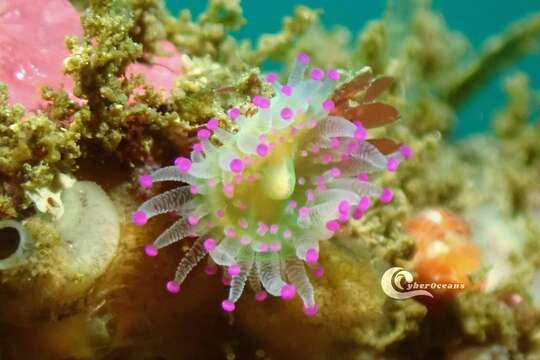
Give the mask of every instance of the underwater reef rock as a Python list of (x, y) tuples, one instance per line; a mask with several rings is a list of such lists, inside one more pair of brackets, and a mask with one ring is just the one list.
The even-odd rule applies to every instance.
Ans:
[[(19, 103), (23, 105), (29, 110), (35, 110), (44, 106), (41, 94), (41, 86), (47, 86), (56, 88), (62, 85), (69, 95), (73, 93), (74, 83), (71, 77), (64, 74), (64, 60), (68, 57), (69, 53), (64, 40), (66, 36), (80, 36), (84, 33), (80, 23), (80, 15), (71, 5), (68, 0), (57, 0), (47, 1), (46, 7), (37, 6), (33, 0), (4, 0), (0, 5), (0, 46), (2, 50), (0, 57), (0, 81), (4, 82), (9, 85), (9, 99), (11, 103)], [(174, 84), (174, 78), (180, 74), (181, 61), (180, 56), (173, 45), (163, 40), (160, 50), (164, 56), (148, 59), (146, 63), (133, 63), (127, 70), (127, 75), (141, 74), (158, 90), (170, 91)], [(30, 31), (33, 36), (27, 36)]]
[(39, 214), (29, 218), (21, 223), (11, 220), (0, 221), (3, 256), (0, 260), (0, 281), (1, 285), (0, 296), (4, 305), (0, 311), (0, 318), (4, 321), (21, 324), (41, 320), (46, 321), (55, 313), (60, 313), (75, 302), (85, 296), (88, 290), (105, 271), (116, 253), (119, 237), (118, 215), (114, 206), (104, 191), (96, 183), (81, 181), (73, 184), (61, 192), (60, 201), (63, 208), (62, 214), (56, 219), (47, 214)]
[(313, 358), (328, 359), (334, 356), (345, 359), (354, 358), (360, 354), (371, 356), (389, 345), (418, 331), (417, 323), (426, 316), (426, 308), (414, 300), (398, 301), (390, 299), (384, 295), (380, 287), (380, 270), (372, 263), (372, 255), (364, 247), (351, 244), (350, 240), (346, 239), (336, 242), (321, 242), (321, 264), (325, 269), (324, 276), (314, 280), (315, 292), (320, 306), (318, 316), (306, 317), (297, 310), (294, 304), (271, 299), (262, 304), (247, 298), (240, 301), (242, 308), (235, 320), (246, 337), (250, 338), (267, 351), (272, 358), (289, 358), (301, 355), (305, 358)]
[(36, 6), (35, 1), (23, 0), (3, 0), (0, 4), (0, 46), (2, 50), (0, 57), (0, 81), (9, 84), (9, 92), (10, 102), (23, 104), (27, 109), (37, 109), (42, 102), (40, 88), (45, 85), (56, 87), (63, 83), (66, 89), (70, 92), (73, 88), (73, 80), (63, 72), (63, 61), (69, 54), (64, 42), (65, 35), (80, 35), (82, 31), (79, 25), (79, 15), (67, 0), (55, 0), (47, 1), (47, 7)]

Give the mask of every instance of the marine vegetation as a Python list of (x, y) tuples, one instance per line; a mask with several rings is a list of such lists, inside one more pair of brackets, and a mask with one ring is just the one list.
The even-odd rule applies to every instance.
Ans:
[[(315, 267), (319, 256), (318, 241), (330, 239), (349, 218), (360, 219), (375, 198), (386, 204), (392, 200), (393, 192), (388, 188), (381, 189), (370, 180), (369, 174), (380, 171), (395, 172), (401, 161), (412, 156), (412, 150), (406, 145), (400, 146), (388, 139), (368, 139), (368, 130), (396, 121), (400, 114), (391, 106), (376, 101), (377, 96), (393, 83), (390, 77), (373, 78), (370, 68), (363, 69), (352, 79), (337, 86), (341, 74), (335, 69), (311, 68), (308, 79), (304, 79), (310, 57), (301, 52), (285, 84), (280, 84), (275, 73), (269, 73), (266, 78), (272, 86), (275, 95), (271, 98), (257, 95), (252, 98), (254, 115), (243, 115), (237, 107), (227, 111), (234, 128), (233, 132), (220, 128), (218, 120), (213, 118), (197, 132), (198, 142), (194, 145), (191, 158), (177, 157), (174, 165), (162, 168), (140, 178), (142, 187), (151, 187), (153, 182), (174, 181), (188, 184), (153, 197), (142, 204), (133, 215), (133, 222), (143, 226), (151, 217), (172, 211), (182, 217), (146, 248), (147, 255), (156, 256), (159, 249), (189, 236), (198, 237), (179, 265), (173, 280), (167, 283), (167, 290), (176, 293), (189, 272), (208, 253), (214, 262), (227, 268), (231, 283), (228, 298), (221, 303), (225, 311), (233, 311), (248, 279), (259, 300), (264, 300), (266, 292), (289, 301), (297, 291), (303, 302), (305, 314), (314, 315), (317, 309), (312, 286), (306, 273), (304, 262)], [(218, 142), (217, 146), (210, 141), (212, 137)]]

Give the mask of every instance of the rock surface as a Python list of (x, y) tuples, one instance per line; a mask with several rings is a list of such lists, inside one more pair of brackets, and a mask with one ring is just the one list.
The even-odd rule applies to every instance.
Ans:
[[(47, 6), (37, 6), (35, 0), (0, 0), (0, 75), (0, 81), (6, 83), (9, 87), (10, 103), (20, 103), (30, 110), (39, 109), (42, 104), (40, 93), (42, 86), (47, 85), (57, 88), (62, 86), (70, 94), (73, 89), (73, 81), (63, 72), (63, 61), (70, 54), (63, 43), (66, 36), (82, 36), (83, 31), (80, 22), (80, 15), (67, 0), (47, 0)], [(132, 64), (127, 70), (127, 75), (139, 73), (143, 74), (148, 82), (155, 86), (157, 90), (169, 91), (173, 88), (175, 76), (180, 74), (180, 55), (172, 44), (165, 41), (161, 44), (164, 51), (171, 55), (152, 59), (152, 64)]]

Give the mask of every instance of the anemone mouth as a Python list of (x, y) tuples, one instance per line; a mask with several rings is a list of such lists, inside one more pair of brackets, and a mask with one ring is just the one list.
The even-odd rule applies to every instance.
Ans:
[(7, 227), (0, 228), (0, 261), (8, 258), (15, 254), (19, 247), (21, 242), (21, 237), (19, 231), (15, 227), (9, 226), (5, 226)]

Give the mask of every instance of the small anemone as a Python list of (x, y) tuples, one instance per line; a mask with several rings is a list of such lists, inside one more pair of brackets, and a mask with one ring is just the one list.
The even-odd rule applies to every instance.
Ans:
[(288, 300), (298, 294), (302, 300), (306, 315), (314, 315), (317, 310), (313, 289), (305, 265), (317, 275), (323, 272), (318, 263), (319, 241), (330, 239), (350, 218), (359, 219), (375, 200), (388, 204), (394, 195), (391, 189), (382, 189), (371, 181), (369, 174), (382, 171), (395, 171), (402, 160), (413, 155), (411, 149), (405, 145), (400, 146), (390, 139), (368, 139), (368, 130), (396, 121), (400, 114), (392, 106), (375, 101), (378, 95), (393, 83), (389, 77), (374, 78), (370, 68), (364, 68), (354, 79), (339, 86), (340, 74), (338, 70), (312, 68), (306, 80), (305, 75), (309, 61), (307, 54), (300, 53), (286, 84), (278, 83), (276, 73), (266, 76), (274, 91), (274, 97), (253, 96), (252, 101), (258, 112), (251, 116), (243, 115), (237, 107), (227, 111), (235, 130), (230, 132), (220, 127), (218, 119), (211, 119), (197, 134), (199, 142), (194, 145), (190, 158), (178, 157), (173, 165), (162, 168), (140, 178), (141, 186), (149, 188), (154, 182), (173, 181), (186, 184), (155, 196), (143, 203), (133, 215), (133, 222), (141, 226), (156, 215), (173, 212), (181, 217), (145, 249), (148, 255), (155, 256), (159, 249), (187, 237), (198, 237), (180, 263), (174, 278), (165, 285), (170, 292), (177, 293), (183, 281), (196, 264), (209, 254), (209, 269), (215, 269), (215, 264), (225, 267), (224, 276), (230, 286), (229, 295), (222, 303), (223, 311), (231, 312), (248, 282), (255, 292), (257, 300), (265, 300), (267, 293)]

